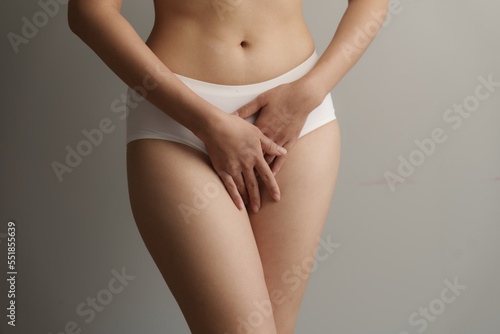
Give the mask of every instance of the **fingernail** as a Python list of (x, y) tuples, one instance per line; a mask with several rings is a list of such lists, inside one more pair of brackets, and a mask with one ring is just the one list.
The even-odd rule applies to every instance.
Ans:
[(245, 206), (245, 203), (244, 205), (243, 200), (242, 202), (240, 199), (239, 204), (238, 206), (239, 210), (244, 210)]
[(281, 200), (280, 199), (280, 195), (277, 193), (273, 195), (273, 198), (277, 201)]
[(259, 211), (259, 207), (258, 206), (254, 204), (252, 207), (253, 212), (256, 213)]
[(278, 153), (282, 154), (286, 154), (287, 152), (288, 151), (284, 148), (280, 146), (278, 146), (278, 150), (277, 148)]

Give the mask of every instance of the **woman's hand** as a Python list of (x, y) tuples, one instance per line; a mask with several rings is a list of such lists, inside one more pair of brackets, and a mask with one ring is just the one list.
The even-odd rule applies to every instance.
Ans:
[[(289, 151), (293, 148), (301, 132), (309, 113), (315, 108), (320, 105), (325, 96), (322, 96), (310, 83), (300, 79), (295, 81), (277, 86), (261, 94), (252, 101), (232, 113), (246, 119), (248, 117), (261, 110), (254, 125), (258, 127), (262, 132), (266, 136), (277, 144), (282, 146)], [(272, 173), (276, 176), (283, 164), (287, 155), (278, 156), (272, 153), (266, 152), (265, 160), (269, 164), (274, 160), (272, 167)]]
[(278, 145), (266, 136), (254, 125), (234, 115), (227, 115), (210, 131), (210, 135), (203, 139), (210, 159), (214, 168), (224, 183), (227, 190), (237, 207), (241, 210), (245, 207), (245, 203), (249, 204), (253, 211), (257, 213), (260, 208), (260, 200), (259, 185), (255, 172), (257, 171), (261, 179), (265, 184), (272, 198), (278, 201), (280, 197), (280, 191), (274, 176), (264, 157), (265, 153), (272, 155), (282, 156), (286, 154), (286, 150)]

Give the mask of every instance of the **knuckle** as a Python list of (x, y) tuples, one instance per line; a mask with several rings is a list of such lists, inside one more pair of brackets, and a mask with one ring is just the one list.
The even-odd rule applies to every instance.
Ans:
[(252, 203), (258, 203), (260, 199), (260, 195), (259, 192), (253, 191), (254, 192), (250, 192), (249, 195), (250, 199)]
[(232, 195), (231, 197), (233, 201), (235, 204), (239, 203), (240, 199), (239, 195), (235, 194), (236, 195)]
[(256, 181), (254, 180), (252, 180), (247, 182), (247, 188), (252, 191), (256, 190), (258, 187), (258, 185)]
[(245, 185), (242, 183), (238, 183), (237, 182), (236, 187), (239, 192), (240, 193), (242, 194), (246, 189), (245, 190)]
[(265, 160), (268, 164), (272, 162), (274, 159), (275, 161), (276, 156), (269, 154), (266, 153), (265, 156)]
[(238, 162), (234, 161), (229, 161), (228, 163), (227, 161), (226, 167), (225, 169), (228, 174), (233, 175), (239, 172), (239, 167), (240, 167)]
[(240, 196), (243, 198), (247, 198), (248, 196), (247, 189), (243, 187), (239, 192)]
[(265, 173), (264, 175), (261, 175), (261, 179), (267, 184), (270, 184), (274, 186), (274, 181), (273, 176), (272, 178), (270, 174)]
[(261, 129), (262, 134), (267, 137), (271, 139), (272, 133), (271, 129), (270, 129), (269, 125), (265, 124), (267, 125), (262, 126)]
[(248, 112), (249, 107), (248, 105), (244, 105), (240, 107), (238, 111), (239, 116), (245, 118)]
[(236, 186), (232, 181), (231, 183), (231, 178), (226, 178), (224, 181), (225, 186), (229, 193), (230, 192), (234, 192), (235, 189), (236, 191)]
[(220, 171), (217, 171), (217, 173), (221, 179), (222, 179), (225, 184), (230, 176), (227, 174), (228, 173), (222, 170), (218, 170)]
[(252, 109), (252, 105), (253, 104), (249, 103), (241, 107), (240, 111), (239, 113), (245, 118), (251, 113)]
[(252, 172), (255, 166), (256, 156), (253, 154), (250, 155), (249, 154), (243, 162), (242, 165), (245, 171), (248, 173)]

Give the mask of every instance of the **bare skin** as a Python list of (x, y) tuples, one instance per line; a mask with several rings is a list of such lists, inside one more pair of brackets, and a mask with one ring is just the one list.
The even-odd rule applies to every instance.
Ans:
[[(300, 0), (219, 0), (155, 1), (155, 25), (145, 44), (120, 13), (121, 0), (70, 0), (68, 12), (70, 28), (130, 87), (148, 87), (141, 94), (204, 141), (209, 156), (183, 144), (154, 139), (134, 140), (127, 145), (127, 169), (131, 207), (142, 238), (181, 309), (192, 333), (293, 333), (309, 274), (301, 272), (299, 285), (290, 283), (283, 275), (305, 259), (314, 256), (334, 191), (340, 158), (340, 134), (337, 121), (332, 121), (297, 139), (307, 116), (326, 96), (362, 55), (377, 32), (385, 16), (389, 0), (351, 0), (330, 44), (313, 69), (301, 79), (269, 90), (231, 115), (224, 113), (189, 90), (172, 72), (208, 82), (230, 85), (245, 85), (267, 80), (289, 71), (309, 57), (314, 49), (314, 42), (302, 17)], [(367, 34), (364, 45), (355, 42), (356, 29), (365, 31), (370, 23), (372, 28)], [(261, 109), (255, 125), (242, 120)], [(382, 13), (375, 19), (370, 10)], [(185, 207), (196, 208), (186, 214)]]

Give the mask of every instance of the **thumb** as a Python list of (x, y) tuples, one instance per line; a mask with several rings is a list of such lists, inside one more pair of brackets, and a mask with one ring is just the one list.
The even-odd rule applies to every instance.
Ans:
[(273, 141), (263, 134), (262, 134), (261, 138), (262, 148), (264, 152), (270, 155), (273, 155), (282, 156), (287, 154), (287, 150), (283, 147), (277, 144)]
[(262, 106), (259, 99), (257, 98), (256, 98), (242, 106), (232, 113), (234, 115), (240, 116), (242, 118), (246, 118), (254, 114), (260, 110)]

